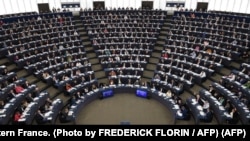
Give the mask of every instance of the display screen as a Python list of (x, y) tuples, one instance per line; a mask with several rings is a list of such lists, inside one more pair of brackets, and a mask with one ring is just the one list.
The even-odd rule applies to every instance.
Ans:
[(112, 89), (108, 90), (106, 90), (102, 92), (102, 96), (103, 98), (110, 97), (114, 95), (114, 93)]
[(136, 96), (143, 97), (144, 98), (148, 98), (148, 92), (146, 90), (138, 89), (136, 91)]

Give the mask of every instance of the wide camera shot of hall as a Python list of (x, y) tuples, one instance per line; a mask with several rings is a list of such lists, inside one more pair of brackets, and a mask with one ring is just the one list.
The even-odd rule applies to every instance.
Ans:
[(97, 0), (0, 0), (0, 125), (7, 125), (158, 125), (250, 125), (250, 47), (250, 1), (246, 0)]

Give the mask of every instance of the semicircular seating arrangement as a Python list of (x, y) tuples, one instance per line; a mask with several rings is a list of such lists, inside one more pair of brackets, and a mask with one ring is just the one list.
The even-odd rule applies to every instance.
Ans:
[[(72, 12), (59, 12), (57, 13), (47, 13), (43, 14), (33, 13), (20, 14), (15, 17), (4, 17), (3, 22), (5, 23), (1, 27), (1, 33), (3, 33), (1, 37), (1, 45), (4, 45), (1, 49), (1, 55), (6, 56), (9, 62), (16, 64), (17, 70), (24, 69), (28, 72), (28, 75), (33, 75), (44, 82), (48, 85), (52, 85), (60, 91), (66, 94), (70, 94), (70, 90), (74, 88), (77, 84), (84, 83), (87, 84), (81, 86), (81, 88), (87, 87), (85, 85), (90, 85), (94, 80), (93, 71), (91, 71), (91, 65), (86, 57), (86, 53), (84, 51), (84, 47), (81, 43), (78, 33), (74, 26), (74, 22), (72, 19)], [(26, 79), (22, 78), (18, 78), (14, 72), (5, 72), (6, 68), (1, 65), (1, 70), (2, 74), (6, 74), (1, 78), (2, 91), (1, 92), (1, 100), (5, 103), (2, 115), (1, 123), (6, 124), (12, 121), (12, 115), (13, 117), (13, 124), (31, 124), (38, 114), (36, 113), (39, 111), (46, 115), (48, 122), (54, 123), (57, 117), (57, 115), (61, 110), (63, 105), (61, 99), (57, 102), (50, 100), (51, 96), (45, 91), (39, 91), (39, 95), (31, 95), (28, 102), (27, 100), (27, 96), (36, 92), (32, 89), (24, 88)], [(14, 91), (12, 100), (9, 96), (12, 91), (17, 89), (17, 85), (21, 92)], [(19, 105), (23, 105), (23, 112), (18, 109)], [(66, 84), (71, 85), (71, 89), (66, 89)], [(51, 108), (45, 111), (46, 104)], [(36, 87), (40, 87), (32, 84), (32, 88)]]
[[(249, 35), (250, 20), (249, 16), (216, 11), (205, 12), (189, 11), (175, 11), (171, 19), (167, 20), (167, 12), (162, 10), (124, 9), (112, 10), (91, 10), (81, 11), (77, 21), (71, 12), (38, 13), (34, 12), (1, 16), (3, 23), (0, 32), (0, 53), (1, 57), (8, 60), (5, 64), (1, 64), (0, 69), (1, 74), (0, 79), (1, 88), (0, 95), (0, 124), (60, 124), (71, 122), (75, 123), (79, 113), (84, 107), (94, 100), (101, 98), (103, 90), (111, 90), (115, 93), (127, 92), (135, 94), (137, 89), (145, 90), (148, 94), (148, 98), (154, 98), (168, 108), (175, 125), (181, 120), (189, 121), (194, 120), (194, 124), (209, 123), (215, 120), (219, 124), (250, 124), (249, 102), (250, 98), (250, 66), (249, 59), (246, 55), (249, 51)], [(81, 36), (82, 31), (86, 32), (96, 57), (108, 81), (104, 84), (99, 83), (94, 71)], [(164, 25), (168, 25), (159, 58), (155, 58), (159, 62), (155, 64), (156, 69), (152, 71), (153, 75), (149, 82), (142, 81), (146, 69), (153, 55), (160, 34)], [(58, 92), (58, 96), (52, 96), (48, 90), (43, 88), (40, 84), (54, 87)], [(239, 68), (232, 68), (233, 63), (241, 64)], [(20, 71), (27, 73), (26, 77), (20, 76)], [(78, 30), (79, 18), (83, 29)], [(9, 64), (13, 65), (15, 69), (9, 70)], [(27, 76), (40, 81), (30, 81)], [(227, 74), (223, 71), (227, 69), (231, 70)]]
[[(249, 91), (249, 58), (246, 57), (249, 51), (249, 38), (248, 36), (250, 24), (250, 18), (244, 15), (231, 15), (227, 13), (214, 12), (214, 11), (204, 13), (195, 11), (179, 11), (174, 13), (166, 39), (166, 43), (162, 51), (162, 55), (153, 79), (152, 81), (161, 85), (167, 85), (171, 87), (176, 85), (183, 84), (183, 88), (187, 90), (191, 89), (195, 85), (200, 85), (208, 79), (214, 81), (205, 87), (194, 93), (194, 95), (187, 99), (186, 102), (195, 120), (196, 125), (201, 121), (206, 122), (211, 122), (211, 118), (205, 117), (205, 115), (210, 115), (211, 111), (219, 124), (249, 124)], [(232, 69), (231, 64), (237, 62), (241, 65), (236, 69)], [(222, 72), (224, 68), (229, 68), (230, 72), (226, 74)], [(221, 78), (212, 79), (218, 74), (223, 74)], [(175, 88), (174, 92), (177, 92)]]
[(153, 10), (121, 10), (111, 10), (85, 11), (80, 13), (81, 17), (93, 46), (105, 72), (108, 77), (110, 83), (116, 84), (120, 83), (125, 84), (133, 84), (136, 82), (140, 82), (142, 74), (148, 61), (153, 49), (163, 23), (166, 18), (167, 11)]

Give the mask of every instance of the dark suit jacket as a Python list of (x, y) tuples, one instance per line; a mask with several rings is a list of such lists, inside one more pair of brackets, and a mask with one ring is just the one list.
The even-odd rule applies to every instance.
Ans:
[(48, 121), (40, 114), (38, 112), (35, 117), (35, 119), (38, 125), (39, 124), (44, 124)]

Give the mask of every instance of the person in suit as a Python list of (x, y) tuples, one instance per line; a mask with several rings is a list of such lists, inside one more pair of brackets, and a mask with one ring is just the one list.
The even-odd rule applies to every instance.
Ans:
[(23, 100), (21, 104), (22, 105), (18, 107), (17, 110), (18, 111), (20, 111), (18, 112), (22, 114), (25, 110), (28, 105), (28, 102), (25, 100)]
[(196, 100), (199, 104), (199, 105), (203, 106), (204, 105), (204, 101), (200, 96), (198, 93), (194, 96), (196, 96)]
[(67, 123), (71, 121), (67, 118), (68, 116), (68, 114), (69, 110), (67, 106), (64, 110), (59, 113), (59, 119), (60, 123)]
[(9, 72), (7, 69), (8, 68), (4, 68), (3, 72), (2, 73), (3, 76), (7, 75)]
[(48, 121), (44, 115), (40, 110), (38, 110), (35, 116), (35, 121), (36, 119), (37, 124), (44, 124), (48, 123)]
[(209, 107), (205, 112), (206, 115), (205, 115), (204, 119), (201, 119), (201, 121), (208, 123), (212, 121), (213, 117), (213, 114), (211, 110), (210, 109)]
[(70, 100), (70, 104), (69, 102), (70, 106), (78, 104), (76, 102), (77, 100), (75, 95), (73, 95)]
[(212, 85), (209, 85), (209, 91), (213, 96), (215, 92), (216, 92)]
[(189, 120), (191, 116), (190, 115), (188, 110), (185, 106), (181, 106), (180, 108), (176, 113), (176, 117), (175, 118), (179, 120)]
[(249, 57), (249, 53), (248, 55), (247, 51), (244, 51), (242, 54), (242, 59), (246, 61), (249, 61), (250, 60)]
[(27, 99), (25, 100), (29, 103), (34, 101), (33, 96), (32, 98), (32, 93), (28, 93), (28, 94), (25, 99)]
[(228, 121), (229, 124), (237, 124), (239, 120), (239, 115), (236, 109), (237, 108), (232, 108), (230, 112), (231, 119), (229, 120)]
[(27, 89), (30, 85), (30, 83), (26, 80), (23, 86), (24, 89)]
[(54, 85), (57, 89), (59, 86), (59, 79), (58, 79), (54, 76), (52, 79), (53, 86)]
[(5, 101), (8, 101), (15, 97), (16, 97), (16, 95), (13, 89), (9, 91), (11, 92), (8, 93), (7, 100)]
[(40, 93), (40, 90), (38, 86), (36, 86), (36, 87), (32, 94), (32, 97), (38, 97)]

